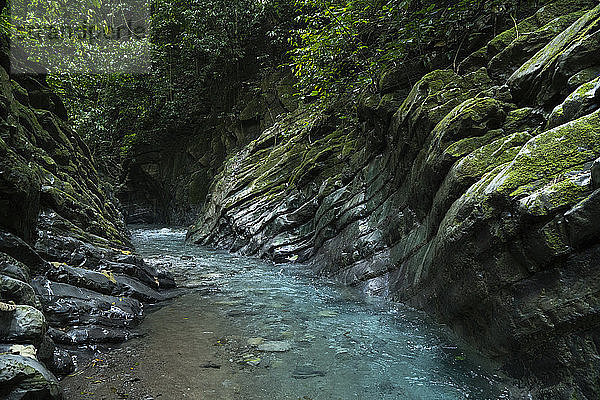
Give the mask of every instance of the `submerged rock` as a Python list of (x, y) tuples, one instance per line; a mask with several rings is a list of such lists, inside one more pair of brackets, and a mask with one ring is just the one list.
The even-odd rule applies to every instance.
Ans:
[(261, 358), (254, 355), (254, 354), (249, 353), (247, 354), (243, 354), (240, 363), (252, 366), (258, 366), (261, 362)]
[(257, 346), (259, 347), (256, 348), (260, 351), (269, 352), (284, 352), (289, 351), (292, 347), (290, 342), (286, 341), (267, 341)]
[(331, 310), (322, 310), (324, 311), (320, 311), (317, 315), (320, 317), (334, 317), (338, 315), (339, 314), (335, 311)]
[(301, 366), (294, 369), (291, 374), (292, 378), (297, 379), (306, 379), (318, 377), (323, 377), (326, 375), (325, 372), (318, 370), (313, 367), (309, 365)]
[(248, 345), (253, 346), (258, 346), (264, 343), (265, 341), (265, 339), (261, 337), (253, 337), (255, 338), (251, 338), (247, 339), (247, 341)]

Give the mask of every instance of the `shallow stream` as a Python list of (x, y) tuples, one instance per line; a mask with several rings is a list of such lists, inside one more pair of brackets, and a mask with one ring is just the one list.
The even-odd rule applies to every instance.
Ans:
[[(168, 262), (178, 284), (186, 289), (186, 294), (170, 302), (159, 311), (149, 314), (142, 328), (147, 330), (146, 342), (152, 358), (173, 357), (173, 348), (192, 349), (188, 343), (200, 342), (200, 336), (215, 333), (211, 326), (197, 326), (208, 322), (200, 316), (211, 313), (228, 326), (227, 330), (247, 347), (239, 346), (223, 357), (245, 373), (216, 377), (224, 389), (235, 387), (238, 398), (293, 399), (486, 399), (509, 398), (507, 389), (491, 368), (459, 342), (447, 329), (434, 323), (421, 313), (381, 298), (363, 296), (354, 289), (345, 287), (323, 278), (317, 278), (302, 264), (277, 264), (184, 243), (185, 229), (132, 227), (133, 241), (139, 253), (152, 262)], [(196, 372), (188, 365), (183, 365), (190, 398), (194, 398), (195, 377), (202, 382), (202, 366)], [(164, 385), (177, 381), (178, 371), (169, 368), (156, 379), (165, 379)], [(224, 346), (229, 338), (221, 332), (222, 339), (214, 338), (214, 346)]]

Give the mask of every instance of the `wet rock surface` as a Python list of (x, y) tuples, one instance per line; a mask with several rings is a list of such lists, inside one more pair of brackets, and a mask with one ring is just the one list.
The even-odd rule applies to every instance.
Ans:
[(252, 62), (248, 59), (250, 71), (240, 92), (235, 93), (236, 101), (231, 104), (220, 85), (208, 90), (215, 92), (211, 95), (212, 108), (227, 111), (233, 118), (227, 117), (224, 121), (220, 115), (206, 115), (207, 120), (202, 119), (175, 123), (161, 135), (151, 135), (146, 139), (141, 132), (123, 164), (124, 175), (121, 179), (122, 183), (117, 194), (128, 224), (154, 223), (176, 225), (189, 225), (195, 220), (206, 197), (211, 182), (230, 152), (256, 138), (263, 129), (273, 124), (278, 116), (297, 107), (292, 77), (281, 69), (265, 73), (264, 66), (251, 66)]
[(46, 328), (46, 322), (42, 312), (30, 306), (22, 305), (17, 305), (13, 311), (3, 311), (0, 315), (0, 335), (6, 343), (34, 343), (40, 340)]
[(497, 37), (461, 64), (458, 73), (451, 70), (432, 71), (416, 83), (400, 105), (387, 94), (357, 101), (357, 125), (339, 117), (334, 109), (322, 113), (289, 115), (231, 157), (213, 184), (201, 217), (189, 231), (189, 240), (276, 260), (309, 262), (315, 270), (370, 293), (384, 294), (424, 310), (444, 322), (488, 356), (503, 363), (507, 372), (535, 387), (537, 398), (598, 398), (599, 353), (595, 344), (600, 328), (597, 300), (600, 290), (597, 265), (597, 159), (600, 154), (600, 118), (597, 94), (598, 47), (597, 43), (600, 6), (591, 1), (558, 1), (544, 6), (536, 15)]
[[(143, 318), (143, 303), (158, 303), (166, 298), (160, 291), (174, 287), (173, 278), (167, 273), (144, 263), (142, 259), (131, 255), (129, 250), (119, 250), (113, 247), (102, 247), (82, 240), (81, 236), (70, 237), (64, 232), (43, 231), (42, 235), (61, 245), (51, 247), (38, 243), (35, 250), (13, 234), (3, 232), (3, 247), (11, 256), (3, 252), (0, 258), (0, 303), (5, 305), (0, 313), (0, 376), (4, 398), (60, 398), (61, 392), (54, 374), (69, 374), (75, 369), (74, 356), (80, 354), (82, 346), (119, 343), (138, 336), (136, 328)], [(76, 262), (78, 266), (69, 265)]]
[[(142, 144), (128, 171), (129, 183), (121, 194), (131, 221), (188, 220), (204, 199), (208, 199), (201, 217), (190, 230), (188, 240), (281, 261), (308, 261), (315, 271), (375, 294), (384, 294), (431, 313), (488, 356), (503, 365), (506, 372), (535, 387), (534, 396), (553, 399), (596, 398), (600, 395), (598, 338), (600, 334), (599, 223), (600, 104), (598, 94), (600, 5), (590, 0), (557, 0), (546, 5), (530, 18), (496, 37), (453, 70), (436, 70), (420, 78), (410, 91), (391, 75), (381, 80), (382, 92), (357, 99), (356, 120), (330, 109), (317, 114), (283, 104), (287, 117), (259, 123), (265, 99), (250, 100), (240, 116), (247, 129), (215, 136), (200, 144), (187, 132), (177, 139), (191, 154), (181, 157), (177, 149), (163, 154)], [(69, 373), (74, 367), (72, 352), (78, 346), (113, 344), (137, 337), (145, 303), (157, 303), (171, 296), (175, 283), (159, 258), (147, 262), (133, 254), (124, 222), (111, 192), (96, 172), (89, 149), (69, 126), (60, 100), (47, 88), (44, 75), (9, 76), (7, 41), (0, 41), (0, 349), (0, 396), (11, 398), (61, 398), (54, 373)], [(249, 343), (232, 353), (231, 362), (244, 368), (267, 368), (269, 353), (287, 355), (295, 350), (282, 335)], [(303, 364), (288, 368), (287, 377), (302, 381), (325, 378), (332, 372)], [(261, 315), (230, 298), (226, 317), (236, 319)], [(188, 357), (186, 366), (215, 372), (227, 369), (223, 360), (203, 359), (200, 365)], [(165, 184), (173, 174), (172, 159), (183, 161), (183, 179), (166, 188)], [(206, 276), (183, 282), (210, 295), (220, 290), (204, 284)], [(267, 325), (284, 324), (289, 318), (283, 312), (268, 316)], [(337, 311), (320, 310), (309, 317), (327, 320), (338, 317)], [(226, 160), (223, 170), (217, 168), (229, 148), (245, 146)], [(216, 347), (227, 347), (227, 340), (215, 336), (210, 339)], [(344, 358), (349, 348), (337, 345), (334, 356)], [(210, 190), (205, 182), (217, 174)], [(315, 340), (308, 335), (297, 343)], [(133, 376), (125, 385), (138, 383)], [(387, 383), (390, 394), (397, 388)]]
[(46, 367), (34, 358), (29, 356), (9, 354), (3, 354), (0, 358), (0, 396), (7, 399), (48, 399), (61, 398), (61, 391), (57, 380), (46, 368)]

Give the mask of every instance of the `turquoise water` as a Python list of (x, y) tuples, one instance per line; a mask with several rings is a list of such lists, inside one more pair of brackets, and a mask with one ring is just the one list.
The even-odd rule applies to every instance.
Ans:
[[(151, 262), (168, 263), (179, 285), (198, 293), (198, 302), (209, 302), (250, 338), (258, 337), (290, 349), (282, 352), (260, 352), (260, 363), (252, 383), (262, 398), (278, 399), (507, 399), (511, 397), (504, 382), (473, 353), (469, 351), (442, 326), (434, 324), (423, 314), (381, 298), (365, 297), (354, 289), (341, 286), (330, 280), (314, 277), (305, 266), (298, 264), (277, 264), (184, 243), (185, 229), (134, 227), (132, 233), (137, 250)], [(207, 283), (214, 289), (206, 291)]]

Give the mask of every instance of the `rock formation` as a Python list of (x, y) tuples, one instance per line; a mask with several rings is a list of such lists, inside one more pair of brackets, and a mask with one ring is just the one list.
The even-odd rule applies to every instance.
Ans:
[(61, 392), (53, 372), (68, 373), (73, 369), (73, 358), (62, 346), (82, 345), (125, 340), (133, 334), (132, 328), (143, 318), (143, 302), (158, 302), (165, 297), (157, 290), (173, 287), (173, 280), (165, 273), (145, 264), (142, 259), (131, 254), (130, 244), (122, 217), (108, 191), (96, 172), (89, 150), (76, 133), (69, 128), (61, 101), (48, 88), (42, 75), (9, 75), (8, 44), (6, 38), (2, 37), (0, 52), (0, 397), (8, 399), (52, 399), (61, 397)]
[(507, 374), (528, 381), (539, 398), (598, 398), (600, 366), (599, 259), (600, 195), (597, 160), (600, 155), (600, 99), (598, 95), (600, 64), (600, 8), (595, 1), (557, 1), (550, 3), (464, 60), (457, 70), (435, 70), (418, 81), (409, 93), (391, 90), (359, 99), (352, 119), (335, 107), (322, 113), (301, 109), (286, 116), (228, 159), (211, 188), (202, 214), (189, 232), (189, 240), (282, 261), (307, 261), (317, 272), (423, 309), (448, 325), (486, 355), (501, 362)]

